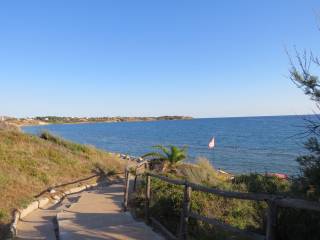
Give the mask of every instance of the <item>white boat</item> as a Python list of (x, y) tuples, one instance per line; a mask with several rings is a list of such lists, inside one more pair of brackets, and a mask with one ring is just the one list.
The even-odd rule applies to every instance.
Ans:
[(210, 149), (214, 149), (215, 145), (215, 139), (216, 138), (212, 137), (208, 145), (209, 150)]

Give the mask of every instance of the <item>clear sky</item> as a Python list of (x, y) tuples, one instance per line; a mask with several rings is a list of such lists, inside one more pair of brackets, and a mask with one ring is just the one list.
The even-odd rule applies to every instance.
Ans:
[(209, 0), (188, 0), (134, 1), (108, 0), (18, 1), (13, 0), (0, 2), (0, 115), (10, 115), (19, 117), (41, 115), (88, 116), (132, 116), (187, 115), (202, 117), (267, 115), (297, 114), (310, 113), (314, 107), (311, 101), (287, 78), (289, 65), (285, 47), (292, 51), (294, 45), (299, 49), (308, 48), (320, 55), (319, 34), (318, 28), (319, 24), (320, 2), (313, 0), (225, 0), (221, 1)]

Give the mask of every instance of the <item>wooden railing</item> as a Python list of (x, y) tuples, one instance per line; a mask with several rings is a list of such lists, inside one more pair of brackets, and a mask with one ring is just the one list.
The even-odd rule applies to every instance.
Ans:
[[(208, 187), (177, 179), (173, 179), (160, 175), (148, 171), (148, 166), (146, 162), (143, 162), (135, 168), (135, 181), (138, 174), (136, 174), (138, 169), (144, 166), (144, 173), (146, 185), (145, 186), (145, 219), (149, 224), (150, 220), (154, 224), (158, 225), (166, 234), (171, 239), (188, 239), (188, 226), (189, 218), (193, 218), (197, 220), (205, 222), (209, 224), (214, 225), (228, 232), (236, 233), (240, 236), (246, 237), (250, 239), (263, 240), (263, 239), (270, 240), (276, 240), (276, 229), (277, 223), (278, 207), (301, 209), (316, 211), (320, 211), (320, 203), (298, 199), (288, 198), (276, 195), (269, 194), (249, 193), (225, 191)], [(211, 218), (199, 215), (191, 210), (191, 196), (193, 190), (216, 195), (227, 198), (233, 198), (245, 200), (262, 201), (266, 202), (268, 206), (267, 211), (267, 218), (266, 235), (262, 235), (255, 233), (239, 229), (214, 218)], [(179, 229), (178, 237), (176, 237), (162, 226), (157, 220), (150, 216), (151, 186), (151, 178), (156, 178), (171, 184), (184, 186), (183, 209), (182, 207)], [(125, 191), (124, 198), (124, 208), (127, 209), (128, 205), (130, 174), (129, 168), (126, 171)]]

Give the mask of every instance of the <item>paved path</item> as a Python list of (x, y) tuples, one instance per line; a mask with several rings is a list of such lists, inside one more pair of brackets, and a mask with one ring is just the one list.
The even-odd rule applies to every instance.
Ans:
[(19, 222), (17, 226), (17, 239), (21, 239), (30, 240), (36, 239), (57, 240), (57, 230), (56, 217), (58, 213), (70, 207), (72, 203), (76, 202), (80, 197), (80, 192), (79, 194), (75, 194), (65, 197), (63, 201), (58, 204), (51, 203), (40, 209), (34, 211), (21, 220)]
[(123, 193), (123, 183), (118, 183), (110, 185), (100, 185), (92, 189), (81, 193), (68, 196), (62, 203), (57, 206), (52, 206), (48, 205), (45, 209), (39, 209), (29, 215), (22, 221), (18, 225), (18, 239), (43, 239), (56, 240), (54, 222), (56, 215), (59, 229), (58, 233), (60, 240), (92, 239), (97, 240), (103, 239), (114, 240), (150, 239), (159, 240), (164, 239), (143, 222), (139, 222), (133, 219), (130, 213), (122, 211)]

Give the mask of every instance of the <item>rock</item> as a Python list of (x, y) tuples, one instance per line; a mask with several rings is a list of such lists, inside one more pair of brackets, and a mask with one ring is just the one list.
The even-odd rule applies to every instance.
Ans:
[(56, 190), (52, 188), (50, 190), (49, 188), (49, 193), (52, 194), (56, 193)]
[(20, 210), (20, 219), (24, 218), (26, 216), (33, 211), (37, 209), (38, 209), (39, 204), (38, 201), (36, 201), (32, 202), (31, 204), (29, 204), (27, 208)]
[(60, 196), (56, 195), (54, 195), (53, 198), (55, 200), (60, 200), (62, 198)]
[(39, 206), (37, 207), (41, 208), (48, 204), (49, 203), (49, 199), (47, 198), (43, 198), (38, 200), (39, 204)]

